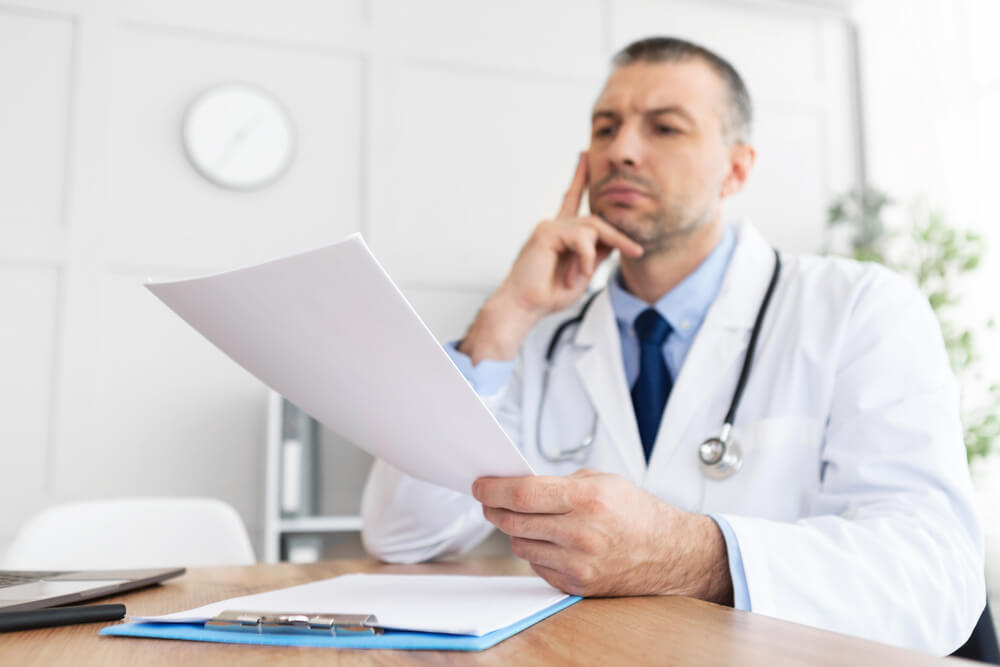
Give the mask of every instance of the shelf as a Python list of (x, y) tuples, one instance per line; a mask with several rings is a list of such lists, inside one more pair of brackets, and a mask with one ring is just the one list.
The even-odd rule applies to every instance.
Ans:
[(319, 517), (287, 518), (278, 520), (276, 527), (279, 533), (314, 533), (360, 531), (362, 527), (362, 522), (360, 516), (321, 516)]
[(364, 554), (361, 538), (360, 497), (371, 458), (345, 440), (326, 430), (308, 415), (273, 391), (269, 394), (265, 474), (264, 537), (263, 561), (313, 562), (336, 553)]

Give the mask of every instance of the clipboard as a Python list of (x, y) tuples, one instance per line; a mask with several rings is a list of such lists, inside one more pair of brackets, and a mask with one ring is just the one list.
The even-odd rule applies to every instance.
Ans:
[[(157, 617), (138, 617), (133, 621), (101, 629), (100, 635), (184, 640), (253, 645), (429, 650), (482, 651), (579, 601), (580, 597), (562, 594), (535, 577), (477, 577), (442, 575), (346, 575), (286, 589), (226, 600), (193, 610)], [(442, 602), (456, 619), (452, 624), (441, 625)], [(315, 611), (323, 605), (335, 606), (339, 601), (346, 613)], [(276, 610), (276, 605), (290, 605), (300, 601), (303, 612)], [(358, 613), (367, 595), (372, 599), (372, 613)], [(507, 609), (501, 617), (491, 613), (500, 605)], [(481, 610), (479, 622), (475, 618), (477, 609)]]
[(419, 632), (387, 629), (380, 633), (365, 634), (361, 633), (340, 634), (312, 631), (308, 632), (278, 631), (274, 628), (262, 632), (236, 631), (201, 624), (125, 623), (107, 627), (100, 631), (100, 635), (184, 640), (251, 645), (280, 646), (300, 646), (360, 649), (440, 650), (473, 652), (485, 650), (581, 600), (581, 597), (572, 596), (507, 627), (480, 636)]

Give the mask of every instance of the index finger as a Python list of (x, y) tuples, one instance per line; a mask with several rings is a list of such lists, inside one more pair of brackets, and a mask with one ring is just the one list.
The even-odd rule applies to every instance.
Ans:
[(493, 477), (484, 477), (477, 479), (473, 486), (473, 496), (485, 506), (508, 509), (519, 513), (536, 514), (565, 514), (571, 511), (572, 507), (567, 497), (567, 484), (562, 478), (549, 476), (507, 478)]
[(592, 215), (586, 219), (586, 224), (589, 224), (597, 233), (599, 241), (604, 244), (613, 248), (616, 248), (626, 255), (635, 258), (643, 255), (643, 247), (638, 243), (616, 228), (598, 216)]
[(585, 151), (580, 153), (578, 164), (569, 188), (566, 193), (559, 211), (556, 218), (576, 217), (579, 211), (584, 190), (587, 185), (589, 172), (587, 160), (587, 154)]

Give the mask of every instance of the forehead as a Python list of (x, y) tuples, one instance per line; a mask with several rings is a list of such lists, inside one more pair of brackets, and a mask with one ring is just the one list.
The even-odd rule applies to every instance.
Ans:
[(681, 62), (648, 63), (640, 62), (613, 70), (594, 106), (594, 111), (610, 111), (623, 115), (642, 112), (647, 109), (677, 106), (685, 108), (696, 118), (717, 117), (720, 107), (724, 104), (725, 90), (721, 78), (706, 64), (697, 58)]

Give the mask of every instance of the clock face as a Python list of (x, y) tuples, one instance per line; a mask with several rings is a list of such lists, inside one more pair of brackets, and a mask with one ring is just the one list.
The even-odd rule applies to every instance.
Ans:
[(289, 115), (273, 96), (259, 88), (246, 84), (233, 83), (216, 86), (199, 95), (189, 106), (184, 118), (182, 132), (183, 144), (188, 157), (195, 169), (212, 183), (225, 188), (237, 190), (253, 190), (262, 188), (278, 180), (290, 164), (294, 151), (294, 130)]

